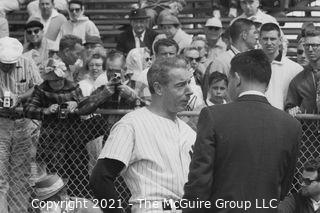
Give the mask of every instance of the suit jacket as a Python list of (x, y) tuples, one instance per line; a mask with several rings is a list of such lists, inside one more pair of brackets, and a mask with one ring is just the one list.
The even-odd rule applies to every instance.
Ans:
[[(135, 48), (135, 41), (134, 37), (131, 26), (130, 28), (122, 33), (116, 38), (117, 46), (117, 50), (124, 52), (126, 55), (131, 49)], [(149, 29), (146, 29), (146, 30), (143, 41), (146, 46), (147, 47), (148, 47), (151, 52), (152, 50), (152, 45), (154, 40), (157, 35), (158, 34), (154, 31)]]
[[(251, 213), (276, 212), (276, 208), (262, 209), (255, 208), (258, 200), (257, 207), (261, 207), (264, 200), (266, 205), (276, 206), (277, 201), (271, 199), (279, 199), (284, 197), (289, 191), (294, 173), (298, 152), (299, 144), (301, 137), (301, 126), (298, 121), (286, 113), (271, 106), (265, 97), (254, 95), (244, 95), (235, 102), (223, 105), (217, 105), (205, 108), (201, 112), (199, 117), (197, 137), (190, 166), (188, 181), (185, 185), (185, 193), (184, 198), (191, 200), (206, 200), (211, 202), (211, 209), (185, 209), (183, 212), (237, 213), (242, 212)], [(249, 201), (251, 204), (251, 208), (244, 212), (239, 202), (239, 208), (220, 208), (223, 202), (221, 201)]]

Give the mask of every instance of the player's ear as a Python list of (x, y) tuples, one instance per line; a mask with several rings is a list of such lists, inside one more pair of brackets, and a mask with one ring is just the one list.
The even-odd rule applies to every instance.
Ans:
[(241, 77), (236, 71), (235, 74), (236, 84), (235, 84), (238, 88), (241, 84)]
[(158, 82), (154, 82), (153, 85), (153, 86), (155, 93), (156, 94), (160, 96), (163, 94), (163, 89), (162, 85)]

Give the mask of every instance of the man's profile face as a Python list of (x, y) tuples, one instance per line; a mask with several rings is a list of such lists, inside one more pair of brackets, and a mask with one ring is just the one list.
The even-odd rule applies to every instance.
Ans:
[(256, 15), (256, 14), (258, 10), (259, 4), (259, 0), (240, 0), (241, 9), (242, 9), (245, 14), (245, 15), (249, 17), (250, 16)]
[(66, 64), (67, 65), (74, 65), (76, 61), (80, 58), (81, 58), (84, 47), (78, 43), (77, 42), (73, 49), (68, 49), (64, 50), (63, 59), (63, 60)]
[(162, 99), (165, 101), (166, 105), (166, 111), (171, 114), (172, 113), (176, 113), (185, 110), (188, 103), (190, 99), (190, 97), (193, 93), (191, 89), (190, 85), (192, 74), (191, 72), (184, 68), (174, 68), (168, 72), (168, 77), (169, 81), (167, 85), (161, 85), (162, 87)]
[(134, 19), (132, 20), (131, 21), (131, 25), (133, 30), (136, 34), (141, 35), (146, 29), (148, 25), (148, 19)]
[(173, 57), (177, 55), (177, 50), (175, 46), (159, 46), (158, 53), (156, 54), (158, 58), (159, 57), (163, 57), (168, 58)]
[(306, 55), (310, 62), (317, 62), (320, 58), (320, 36), (313, 36), (311, 37), (309, 36), (305, 38), (305, 41), (304, 46)]
[(52, 0), (40, 0), (39, 3), (39, 8), (43, 17), (50, 17), (52, 13), (52, 9), (54, 8), (54, 3), (53, 5)]
[(260, 43), (264, 52), (268, 55), (272, 55), (278, 52), (281, 44), (281, 40), (279, 32), (275, 30), (271, 30), (273, 31), (262, 31), (260, 37)]
[(249, 49), (254, 49), (257, 44), (259, 36), (258, 31), (254, 25), (252, 26), (251, 26), (249, 30), (246, 33), (245, 31), (246, 36), (245, 41)]
[(320, 193), (320, 185), (319, 181), (316, 181), (318, 177), (318, 172), (316, 171), (306, 171), (304, 170), (302, 175), (301, 190), (302, 195), (307, 197), (311, 197), (318, 196)]

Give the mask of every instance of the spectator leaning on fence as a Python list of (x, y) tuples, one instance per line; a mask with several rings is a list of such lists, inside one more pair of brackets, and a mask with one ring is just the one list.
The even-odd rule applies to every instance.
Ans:
[(281, 43), (281, 33), (280, 28), (277, 24), (273, 23), (266, 23), (261, 26), (260, 31), (260, 43), (264, 52), (268, 57), (271, 64), (272, 73), (268, 88), (265, 94), (267, 98), (271, 105), (279, 109), (284, 110), (284, 104), (288, 90), (289, 85), (291, 81), (297, 74), (303, 70), (303, 67), (289, 59), (280, 51)]
[(71, 34), (77, 36), (82, 39), (82, 43), (86, 42), (85, 37), (86, 39), (86, 35), (92, 35), (100, 37), (100, 34), (98, 29), (94, 23), (87, 17), (84, 15), (84, 6), (82, 0), (70, 0), (68, 3), (69, 16), (70, 20), (69, 20), (62, 25), (60, 30), (59, 35), (60, 38), (64, 36), (64, 35)]
[(88, 196), (87, 190), (89, 174), (88, 173), (88, 154), (85, 147), (86, 139), (84, 131), (80, 126), (81, 122), (80, 117), (73, 113), (78, 105), (83, 98), (82, 92), (80, 88), (77, 84), (66, 79), (68, 70), (65, 64), (60, 59), (49, 59), (42, 76), (45, 81), (40, 85), (35, 87), (34, 91), (25, 108), (25, 113), (28, 117), (37, 119), (42, 121), (39, 143), (37, 153), (37, 162), (46, 165), (48, 173), (57, 172), (65, 178), (70, 178), (70, 183), (68, 187), (71, 195), (84, 197)]
[[(184, 110), (189, 100), (192, 93), (190, 85), (190, 80), (193, 74), (188, 71), (186, 61), (181, 58), (174, 57), (172, 58), (161, 58), (157, 59), (148, 72), (148, 79), (150, 90), (152, 94), (152, 101), (150, 106), (139, 109), (126, 115), (117, 123), (113, 127), (97, 163), (90, 180), (95, 197), (100, 200), (107, 199), (117, 199), (117, 193), (115, 190), (113, 181), (121, 172), (125, 180), (132, 195), (130, 200), (132, 213), (157, 212), (162, 212), (166, 210), (173, 211), (176, 207), (172, 206), (169, 202), (165, 203), (165, 199), (172, 199), (176, 201), (180, 200), (182, 196), (182, 186), (187, 178), (188, 166), (191, 159), (190, 152), (195, 139), (195, 132), (186, 124), (177, 117), (177, 113)], [(121, 212), (121, 209), (105, 209), (104, 212)], [(147, 203), (152, 201), (153, 205)]]
[(148, 29), (148, 23), (150, 18), (147, 14), (145, 10), (146, 9), (135, 9), (131, 11), (129, 16), (130, 22), (131, 27), (127, 30), (119, 35), (116, 39), (117, 45), (117, 50), (118, 50), (126, 54), (132, 49), (135, 48), (144, 47), (148, 47), (149, 50), (152, 50), (152, 45), (156, 36), (157, 36), (157, 33), (151, 29)]
[(29, 56), (29, 57), (33, 59), (38, 67), (43, 66), (46, 61), (48, 60), (49, 56), (49, 43), (48, 39), (44, 37), (43, 26), (43, 25), (39, 20), (35, 19), (34, 20), (30, 20), (26, 23), (25, 28), (25, 34), (26, 42), (24, 45), (24, 54)]
[(287, 196), (283, 201), (279, 203), (278, 208), (278, 213), (293, 213), (297, 212), (302, 213), (310, 213), (319, 212), (320, 188), (320, 157), (315, 159), (311, 159), (307, 161), (304, 165), (303, 170), (300, 181), (301, 181), (301, 188), (299, 192), (296, 192)]
[(49, 39), (51, 41), (50, 44), (50, 48), (53, 49), (58, 50), (59, 42), (57, 39), (60, 29), (63, 23), (67, 22), (67, 20), (64, 15), (60, 14), (55, 8), (54, 10), (54, 0), (39, 0), (39, 6), (40, 12), (30, 17), (29, 20), (33, 20), (34, 18), (38, 18), (43, 25), (43, 29), (45, 37)]
[(32, 149), (37, 142), (38, 136), (37, 125), (29, 119), (24, 118), (15, 112), (12, 108), (25, 101), (32, 92), (33, 86), (41, 83), (42, 81), (37, 67), (31, 59), (22, 56), (23, 46), (18, 40), (8, 37), (0, 38), (0, 117), (0, 202), (1, 212), (8, 213), (8, 203), (12, 212), (27, 212), (28, 205), (30, 194), (29, 188), (30, 168), (30, 161), (36, 156), (32, 156)]
[(306, 31), (304, 47), (307, 57), (309, 60), (309, 64), (304, 70), (294, 77), (290, 83), (287, 96), (285, 105), (285, 109), (293, 116), (299, 113), (318, 113), (320, 108), (319, 109), (320, 101), (320, 71), (320, 31), (316, 30)]

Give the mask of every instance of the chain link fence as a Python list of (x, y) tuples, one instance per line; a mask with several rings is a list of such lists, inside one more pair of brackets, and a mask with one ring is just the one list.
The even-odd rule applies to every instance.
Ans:
[[(0, 168), (0, 184), (4, 184), (8, 195), (7, 199), (9, 212), (19, 213), (26, 212), (37, 212), (37, 209), (32, 208), (31, 202), (34, 197), (33, 186), (36, 180), (46, 173), (57, 173), (64, 178), (68, 180), (67, 189), (70, 196), (82, 197), (92, 199), (92, 193), (89, 187), (89, 177), (111, 128), (129, 110), (99, 110), (96, 114), (82, 117), (67, 115), (66, 118), (59, 118), (55, 117), (41, 121), (30, 120), (26, 123), (26, 127), (29, 132), (31, 124), (33, 132), (23, 136), (25, 141), (28, 137), (33, 138), (26, 143), (21, 143), (20, 142), (17, 151), (13, 141), (10, 147), (5, 151), (0, 145), (0, 156), (8, 156), (8, 161), (1, 164)], [(308, 159), (319, 157), (320, 147), (320, 131), (319, 126), (320, 116), (316, 115), (301, 115), (297, 117), (301, 122), (303, 129), (303, 134), (297, 168), (291, 192), (299, 190), (299, 175), (301, 174), (303, 165)], [(0, 124), (5, 125), (13, 131), (20, 131), (17, 125), (22, 119), (24, 114), (20, 111), (1, 113), (0, 109)], [(116, 188), (120, 196), (124, 208), (126, 212), (130, 212), (128, 201), (131, 195), (125, 183), (121, 177), (118, 177), (115, 182)], [(183, 112), (178, 115), (185, 120), (198, 115), (198, 112)], [(5, 136), (4, 132), (0, 132), (1, 141)], [(20, 157), (18, 161), (12, 157)], [(7, 163), (7, 169), (2, 167)], [(23, 173), (20, 167), (24, 168)], [(0, 185), (0, 190), (4, 188)], [(11, 140), (16, 139), (12, 136)], [(21, 144), (25, 145), (20, 147)]]

